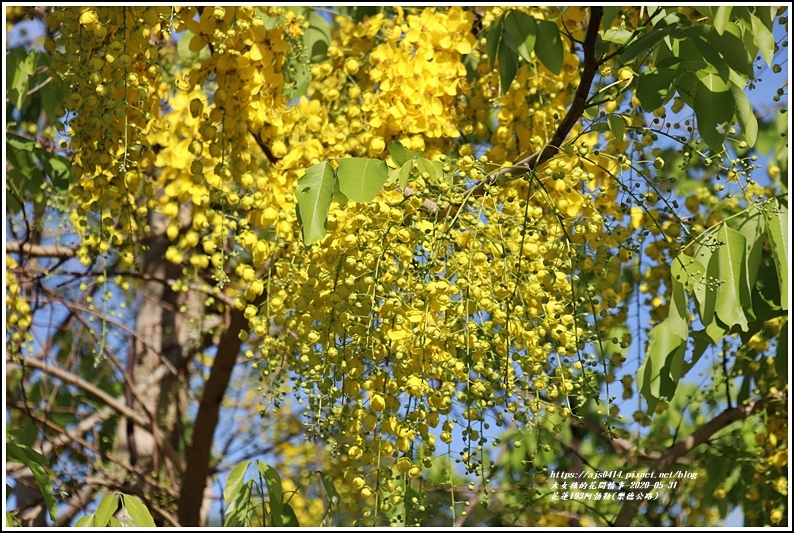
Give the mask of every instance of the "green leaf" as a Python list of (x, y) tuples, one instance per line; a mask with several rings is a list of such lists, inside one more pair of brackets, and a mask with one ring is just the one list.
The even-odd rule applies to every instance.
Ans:
[[(715, 255), (712, 250), (715, 245), (715, 238), (711, 235), (706, 235), (703, 242), (696, 248), (694, 258), (703, 268), (704, 274), (699, 278), (694, 277), (697, 267), (693, 270), (686, 270), (694, 276), (691, 278), (693, 281), (691, 289), (695, 297), (701, 321), (705, 327), (713, 321), (716, 304), (716, 291), (711, 280), (718, 280), (719, 272), (717, 261), (712, 259)], [(687, 269), (691, 268), (687, 265)]]
[(188, 30), (184, 30), (177, 43), (177, 53), (183, 64), (192, 66), (193, 63), (200, 61), (209, 57), (210, 55), (209, 47), (205, 46), (197, 51), (190, 50), (190, 44), (195, 35)]
[(730, 328), (737, 324), (743, 331), (747, 329), (747, 318), (743, 310), (745, 306), (750, 306), (751, 302), (741, 297), (750, 294), (745, 271), (746, 239), (741, 233), (724, 224), (719, 230), (717, 235), (721, 243), (712, 260), (716, 257), (719, 262), (719, 274), (720, 285), (717, 290), (716, 313), (720, 320)]
[[(731, 227), (739, 232), (744, 236), (746, 244), (746, 249), (745, 253), (746, 261), (745, 267), (746, 273), (746, 284), (741, 285), (748, 289), (754, 287), (763, 256), (763, 250), (766, 233), (765, 222), (762, 212), (752, 205), (739, 216), (730, 220)], [(746, 294), (742, 294), (742, 301), (747, 302), (752, 301), (752, 296), (749, 292)], [(751, 307), (745, 307), (748, 311), (752, 311)]]
[(697, 74), (700, 81), (697, 86), (693, 108), (697, 118), (698, 132), (710, 147), (717, 152), (722, 151), (726, 133), (717, 130), (718, 125), (724, 125), (732, 120), (735, 110), (735, 104), (733, 96), (727, 83), (714, 73), (701, 71)]
[(751, 18), (752, 31), (754, 36), (754, 41), (757, 45), (761, 54), (767, 65), (771, 67), (775, 50), (775, 40), (772, 32), (760, 19), (753, 15)]
[(224, 527), (241, 527), (250, 526), (252, 516), (254, 511), (251, 502), (254, 480), (250, 480), (242, 485), (234, 500), (226, 511), (228, 515), (224, 523)]
[(676, 85), (677, 94), (691, 110), (693, 109), (695, 104), (695, 98), (694, 98), (697, 88), (700, 83), (694, 72), (688, 71), (685, 70), (677, 80)]
[(676, 272), (676, 265), (681, 266), (680, 261), (674, 261), (671, 270), (673, 276), (672, 283), (672, 291), (667, 321), (668, 323), (668, 330), (673, 334), (679, 337), (682, 341), (686, 341), (689, 336), (689, 329), (690, 317), (688, 304), (688, 300), (684, 284), (677, 279), (682, 275)]
[(379, 159), (357, 158), (345, 158), (340, 161), (337, 173), (340, 191), (350, 200), (360, 202), (370, 202), (376, 197), (388, 177), (388, 168), (385, 162)]
[(109, 524), (110, 520), (118, 509), (118, 499), (121, 495), (118, 493), (113, 493), (103, 498), (94, 514), (94, 527), (105, 527)]
[(283, 493), (282, 482), (279, 474), (275, 469), (263, 462), (259, 462), (258, 468), (260, 473), (265, 480), (268, 492), (271, 512), (274, 526), (281, 527), (286, 525), (283, 512)]
[(500, 90), (502, 94), (507, 93), (513, 80), (514, 80), (518, 69), (518, 57), (517, 52), (512, 51), (509, 46), (504, 45), (504, 40), (499, 48), (497, 53), (499, 62), (498, 69), (500, 80)]
[(660, 392), (662, 396), (669, 399), (673, 397), (679, 381), (684, 377), (688, 370), (685, 360), (686, 350), (686, 338), (684, 342), (675, 350), (668, 357), (661, 373), (665, 378), (669, 377), (669, 381), (666, 379), (661, 380), (660, 385)]
[(694, 348), (691, 361), (689, 365), (689, 369), (695, 366), (707, 348), (712, 345), (712, 341), (708, 334), (703, 330), (699, 330), (692, 332), (691, 337), (694, 341)]
[(750, 79), (754, 79), (753, 58), (745, 46), (741, 39), (741, 31), (738, 25), (734, 23), (730, 23), (727, 27), (725, 32), (720, 35), (714, 30), (705, 33), (708, 44), (721, 54), (728, 66), (737, 72)]
[(709, 6), (697, 6), (695, 9), (699, 12), (713, 20), (714, 16), (714, 9), (716, 8)]
[(559, 29), (555, 23), (544, 20), (537, 20), (537, 39), (541, 44), (535, 47), (535, 53), (543, 64), (552, 72), (556, 74), (560, 73), (563, 65), (564, 57), (564, 51)]
[(712, 321), (704, 328), (704, 332), (714, 344), (721, 342), (729, 333), (730, 331), (728, 327), (724, 325), (715, 313)]
[(486, 47), (489, 60), (489, 65), (491, 69), (493, 69), (497, 58), (499, 49), (502, 42), (504, 21), (503, 17), (499, 17), (492, 25), (486, 39)]
[(625, 29), (617, 28), (611, 28), (603, 32), (603, 35), (601, 35), (602, 40), (619, 44), (624, 44), (628, 42), (634, 36), (634, 32)]
[(6, 141), (7, 149), (13, 149), (21, 151), (29, 152), (33, 152), (36, 146), (36, 141), (22, 137), (12, 132), (8, 132), (6, 135)]
[(345, 194), (341, 190), (338, 178), (334, 183), (334, 188), (333, 195), (332, 199), (338, 203), (340, 207), (344, 207), (349, 200)]
[(751, 104), (743, 88), (731, 83), (730, 87), (733, 98), (735, 102), (736, 114), (738, 121), (744, 135), (744, 138), (749, 147), (753, 147), (757, 141), (758, 133), (758, 122)]
[(56, 190), (63, 192), (67, 190), (71, 177), (70, 166), (69, 162), (66, 158), (59, 155), (48, 152), (42, 148), (36, 147), (34, 151), (36, 155), (39, 159), (45, 172)]
[(716, 30), (719, 34), (723, 34), (727, 25), (730, 21), (732, 6), (728, 5), (724, 5), (716, 8), (714, 12), (713, 21), (713, 25)]
[(338, 492), (335, 488), (332, 477), (326, 472), (318, 471), (317, 473), (319, 474), (327, 495), (328, 495), (329, 503), (331, 507), (338, 505), (340, 501), (340, 496)]
[(676, 31), (676, 27), (671, 25), (660, 28), (655, 28), (649, 31), (630, 44), (616, 60), (613, 69), (614, 72), (623, 65), (627, 64), (632, 61), (638, 56), (643, 53), (647, 53), (652, 51), (654, 47), (666, 37), (672, 34)]
[(363, 22), (366, 18), (377, 15), (381, 10), (381, 6), (371, 5), (364, 5), (360, 6), (352, 6), (348, 8), (350, 14), (354, 21), (358, 23)]
[(700, 261), (685, 255), (681, 254), (674, 259), (671, 266), (671, 273), (674, 282), (681, 283), (687, 291), (694, 292), (695, 287), (702, 279), (706, 269)]
[(738, 20), (737, 23), (740, 29), (740, 34), (739, 36), (746, 50), (751, 57), (754, 63), (759, 50), (751, 23), (749, 19), (749, 13), (747, 20)]
[(728, 65), (719, 53), (705, 40), (699, 36), (696, 36), (689, 40), (696, 50), (705, 61), (714, 68), (719, 76), (723, 80), (727, 80), (729, 75)]
[(34, 424), (27, 424), (13, 431), (7, 429), (7, 442), (12, 442), (15, 444), (30, 447), (35, 443), (38, 438), (39, 430)]
[(602, 133), (609, 131), (610, 127), (608, 123), (606, 122), (598, 122), (591, 124), (590, 129), (590, 130)]
[(18, 47), (10, 51), (6, 56), (6, 90), (8, 94), (8, 101), (18, 109), (22, 109), (27, 99), (27, 95), (29, 84), (29, 77), (34, 72), (30, 68), (31, 59), (35, 62), (35, 58), (23, 47)]
[(133, 495), (124, 495), (123, 493), (122, 498), (123, 504), (129, 516), (134, 522), (133, 526), (138, 527), (156, 527), (155, 523), (149, 511), (145, 505), (140, 499)]
[[(599, 112), (598, 106), (590, 106), (583, 111), (583, 116), (589, 120), (595, 120), (598, 116), (598, 110)], [(604, 128), (603, 131), (607, 131), (609, 125), (602, 123)], [(595, 131), (600, 131), (595, 129), (596, 125), (595, 123), (592, 127)]]
[(303, 38), (305, 49), (308, 53), (309, 63), (318, 63), (324, 61), (328, 58), (327, 51), (331, 41), (331, 23), (318, 10), (309, 8), (304, 16), (309, 25), (304, 32)]
[(223, 497), (228, 507), (226, 511), (227, 515), (232, 509), (231, 503), (235, 500), (242, 487), (246, 471), (250, 463), (250, 460), (244, 460), (235, 466), (230, 473), (225, 487), (223, 491)]
[(436, 184), (440, 183), (445, 178), (443, 170), (443, 164), (439, 161), (432, 161), (423, 157), (416, 160), (417, 166), (421, 174), (428, 173), (430, 182)]
[(789, 235), (787, 206), (777, 202), (777, 205), (765, 210), (766, 231), (770, 241), (773, 256), (777, 271), (781, 294), (781, 308), (788, 311), (788, 279), (790, 255), (789, 250)]
[(300, 524), (293, 508), (288, 503), (284, 503), (283, 505), (281, 517), (281, 525), (284, 527), (300, 527)]
[(507, 12), (504, 21), (504, 30), (509, 38), (509, 42), (506, 38), (505, 40), (514, 46), (517, 53), (527, 62), (531, 62), (531, 54), (534, 49), (536, 41), (537, 26), (535, 18), (519, 11), (511, 10)]
[(324, 237), (327, 232), (327, 221), (328, 211), (333, 196), (334, 184), (336, 177), (334, 170), (327, 161), (307, 168), (304, 175), (297, 180), (297, 188), (298, 213), (304, 244), (308, 246)]
[(765, 264), (758, 269), (758, 271), (752, 293), (753, 309), (755, 316), (755, 321), (747, 332), (742, 334), (748, 339), (763, 328), (763, 322), (771, 319), (786, 313), (781, 307), (780, 303), (781, 297), (780, 287), (777, 275), (777, 270), (774, 264)]
[(610, 130), (618, 142), (623, 142), (625, 139), (626, 122), (622, 116), (614, 114), (610, 114), (607, 118)]
[(611, 27), (612, 23), (617, 15), (621, 10), (620, 6), (610, 5), (603, 6), (602, 28), (606, 31)]
[(653, 67), (643, 71), (639, 77), (636, 95), (644, 109), (649, 110), (653, 110), (661, 106), (667, 101), (673, 82), (679, 74), (679, 71), (675, 69), (658, 69)]
[(389, 152), (396, 166), (403, 166), (406, 162), (410, 161), (416, 157), (424, 157), (425, 153), (422, 151), (413, 151), (406, 148), (398, 141), (390, 141), (388, 147)]
[(76, 527), (93, 527), (95, 523), (94, 517), (93, 513), (88, 515), (84, 516), (77, 520), (74, 525)]
[(669, 330), (669, 320), (665, 320), (653, 327), (649, 333), (646, 357), (637, 374), (637, 385), (640, 392), (648, 403), (648, 412), (652, 412), (662, 397), (672, 398), (675, 391), (676, 383), (670, 378), (670, 365), (668, 358), (675, 357), (680, 359), (680, 351), (686, 352), (686, 342)]
[(6, 452), (7, 460), (21, 463), (25, 465), (30, 469), (36, 483), (40, 490), (50, 516), (54, 521), (57, 517), (58, 505), (53, 493), (53, 475), (48, 472), (49, 464), (46, 458), (42, 455), (29, 447), (14, 443), (8, 442), (6, 445)]
[(397, 181), (398, 185), (403, 189), (406, 187), (411, 174), (411, 171), (413, 167), (413, 160), (408, 160), (410, 161), (404, 163), (399, 169), (391, 170), (390, 173), (390, 178)]

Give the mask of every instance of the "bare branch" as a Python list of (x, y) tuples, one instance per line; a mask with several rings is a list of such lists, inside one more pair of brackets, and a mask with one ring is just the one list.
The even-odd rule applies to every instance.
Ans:
[[(132, 420), (135, 424), (144, 429), (149, 430), (151, 426), (151, 422), (141, 414), (127, 407), (123, 402), (100, 389), (93, 384), (67, 371), (35, 359), (25, 359), (23, 364), (42, 371), (67, 383), (75, 386), (83, 390), (120, 414)], [(184, 471), (184, 465), (179, 454), (158, 432), (156, 436), (159, 445), (180, 471)]]
[[(757, 400), (746, 405), (726, 409), (713, 419), (696, 429), (692, 434), (678, 442), (663, 453), (661, 457), (652, 465), (650, 472), (664, 472), (668, 469), (681, 457), (698, 446), (703, 444), (717, 432), (736, 421), (745, 419), (758, 412), (768, 404), (777, 401), (782, 401), (786, 398), (783, 392), (778, 394)], [(636, 499), (634, 500), (625, 500), (612, 526), (628, 527), (631, 523), (635, 516), (641, 501)]]
[[(75, 435), (81, 435), (114, 416), (117, 412), (114, 407), (108, 405), (81, 420), (71, 432), (67, 432), (46, 442), (42, 446), (41, 453), (45, 456), (49, 456), (55, 448), (62, 446), (73, 440)], [(161, 366), (143, 382), (136, 387), (136, 392), (140, 394), (145, 390), (158, 382), (168, 374), (168, 368)], [(17, 467), (7, 467), (6, 474), (13, 473), (17, 470), (24, 468), (24, 465)], [(25, 359), (28, 364), (31, 359)]]
[(43, 245), (13, 241), (6, 243), (6, 253), (18, 253), (33, 257), (52, 257), (66, 259), (76, 257), (76, 249), (60, 245)]

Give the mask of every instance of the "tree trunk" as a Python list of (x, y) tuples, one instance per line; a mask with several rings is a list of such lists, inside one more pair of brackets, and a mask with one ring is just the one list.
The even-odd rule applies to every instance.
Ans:
[[(167, 223), (162, 216), (156, 214), (151, 222), (153, 237), (149, 242), (150, 248), (144, 257), (143, 270), (145, 278), (134, 328), (136, 335), (132, 338), (128, 355), (127, 370), (132, 379), (127, 388), (126, 400), (129, 406), (144, 410), (153, 420), (149, 431), (128, 421), (120, 425), (119, 452), (126, 452), (130, 463), (144, 476), (156, 475), (166, 485), (179, 486), (182, 474), (178, 467), (168, 460), (157, 446), (152, 431), (157, 431), (181, 456), (185, 448), (185, 419), (188, 397), (187, 385), (190, 378), (190, 362), (194, 354), (201, 349), (203, 305), (197, 291), (175, 292), (169, 282), (183, 277), (182, 267), (165, 260), (165, 252), (170, 243), (165, 234)], [(170, 371), (159, 383), (136, 395), (131, 393), (136, 383), (141, 383), (161, 365), (167, 365)], [(150, 493), (150, 489), (139, 479), (130, 483), (138, 489)]]

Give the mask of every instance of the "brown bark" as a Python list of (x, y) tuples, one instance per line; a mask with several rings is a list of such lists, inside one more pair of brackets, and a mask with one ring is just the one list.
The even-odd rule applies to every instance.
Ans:
[[(181, 481), (183, 464), (181, 454), (185, 447), (184, 428), (191, 357), (201, 348), (202, 305), (197, 291), (175, 292), (164, 280), (182, 278), (182, 267), (165, 260), (165, 252), (170, 243), (165, 235), (166, 219), (156, 214), (151, 221), (153, 237), (149, 242), (150, 247), (144, 257), (143, 266), (145, 277), (128, 356), (127, 371), (133, 382), (128, 384), (126, 397), (127, 407), (133, 407), (140, 402), (140, 406), (154, 417), (147, 430), (129, 420), (120, 425), (121, 438), (118, 452), (126, 452), (131, 463), (150, 475), (157, 474), (159, 478), (178, 486)], [(164, 365), (170, 370), (157, 385), (132, 394), (135, 384), (143, 382)], [(163, 453), (163, 441), (180, 456), (179, 461), (169, 460)], [(139, 490), (146, 490), (144, 484), (138, 480), (131, 485)], [(189, 216), (185, 211), (180, 218)]]
[[(239, 335), (240, 331), (248, 329), (248, 321), (239, 310), (233, 309), (231, 314), (228, 326), (221, 337), (210, 374), (205, 386), (194, 425), (192, 442), (188, 450), (185, 470), (178, 508), (179, 523), (183, 526), (188, 527), (200, 525), (201, 500), (205, 497), (211, 455), (211, 448), (219, 419), (219, 413), (223, 397), (228, 387), (232, 372), (242, 345)], [(267, 276), (271, 275), (275, 262), (275, 257), (271, 257), (267, 267)], [(258, 305), (265, 301), (267, 297), (266, 291), (253, 304)]]

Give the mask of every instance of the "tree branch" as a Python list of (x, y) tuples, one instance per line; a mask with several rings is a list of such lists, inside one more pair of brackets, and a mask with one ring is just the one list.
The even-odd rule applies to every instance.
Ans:
[(67, 259), (75, 257), (76, 252), (74, 248), (58, 245), (43, 245), (13, 241), (6, 243), (6, 253), (18, 253), (33, 257), (51, 257)]
[[(239, 333), (248, 328), (249, 322), (241, 310), (232, 309), (229, 325), (220, 339), (209, 377), (205, 384), (204, 390), (195, 420), (192, 441), (188, 450), (178, 508), (179, 524), (184, 527), (199, 526), (201, 507), (208, 476), (210, 472), (209, 465), (214, 434), (218, 424), (221, 403), (229, 384), (232, 372), (242, 345)], [(272, 275), (276, 262), (276, 256), (272, 256), (265, 270), (268, 277)], [(264, 291), (252, 305), (258, 305), (266, 300), (268, 292)]]
[[(69, 372), (58, 367), (50, 365), (38, 360), (27, 358), (23, 360), (25, 365), (42, 371), (67, 383), (75, 386), (83, 390), (120, 414), (130, 419), (141, 428), (148, 430), (152, 423), (139, 413), (129, 408), (121, 401), (92, 384)], [(177, 451), (157, 432), (156, 438), (159, 446), (163, 448), (166, 454), (180, 471), (184, 471), (182, 460)]]
[[(503, 168), (491, 174), (467, 192), (466, 198), (482, 196), (485, 192), (486, 188), (494, 184), (499, 177), (509, 172), (520, 171), (533, 171), (557, 154), (571, 130), (583, 114), (592, 84), (600, 63), (595, 54), (596, 39), (603, 14), (603, 7), (590, 7), (590, 18), (583, 47), (584, 55), (584, 63), (579, 85), (566, 115), (560, 123), (548, 143), (545, 147), (510, 167)], [(464, 204), (446, 206), (434, 212), (439, 219), (456, 215)]]
[[(41, 453), (45, 456), (49, 456), (55, 448), (62, 446), (74, 439), (74, 435), (81, 435), (87, 432), (99, 424), (111, 418), (117, 411), (114, 406), (106, 405), (105, 407), (82, 419), (70, 433), (64, 433), (42, 444)], [(141, 395), (144, 391), (158, 382), (170, 372), (165, 366), (160, 366), (143, 382), (136, 387), (136, 392)], [(12, 473), (24, 467), (17, 468), (11, 467), (7, 467), (6, 473)], [(30, 359), (24, 360), (28, 366), (34, 366), (30, 364)]]
[[(726, 409), (713, 419), (695, 430), (692, 434), (678, 442), (663, 453), (661, 457), (654, 463), (649, 471), (661, 473), (666, 471), (680, 458), (691, 450), (704, 443), (717, 432), (736, 421), (746, 419), (760, 410), (770, 403), (776, 401), (781, 401), (786, 398), (783, 392), (761, 399), (743, 406)], [(619, 512), (612, 525), (619, 527), (628, 527), (634, 518), (642, 500), (634, 500), (625, 500)]]

